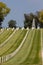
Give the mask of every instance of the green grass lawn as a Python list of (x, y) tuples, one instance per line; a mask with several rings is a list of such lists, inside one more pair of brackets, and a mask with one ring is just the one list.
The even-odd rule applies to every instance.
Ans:
[[(15, 56), (12, 57), (12, 58), (5, 62), (0, 64), (1, 65), (42, 65), (42, 61), (41, 52), (41, 30), (42, 30), (42, 40), (43, 38), (43, 29), (40, 29), (39, 30), (35, 29), (33, 30), (29, 30), (27, 37), (22, 46)], [(0, 48), (0, 56), (4, 56), (9, 54), (15, 51), (19, 46), (23, 39), (26, 34), (27, 30), (24, 29), (24, 30), (19, 29), (12, 37), (12, 39), (11, 37), (9, 41), (7, 41), (7, 42), (4, 46)], [(42, 41), (42, 43), (43, 43), (43, 42)]]
[(6, 31), (8, 30), (4, 30), (2, 33), (1, 35), (0, 33), (0, 44), (4, 42), (13, 32), (11, 29), (10, 30)]
[[(1, 56), (3, 56), (11, 53), (15, 51), (18, 47), (22, 41), (27, 31), (25, 30), (23, 30), (18, 37), (13, 43), (14, 43), (7, 51), (6, 49), (6, 53), (5, 51)], [(9, 42), (9, 44), (13, 44), (11, 43)], [(14, 39), (13, 36), (12, 38)]]
[[(5, 45), (0, 48), (0, 56), (5, 52), (11, 47), (13, 47), (11, 46), (15, 44), (14, 43), (22, 31), (23, 30), (19, 30), (12, 36), (14, 37), (11, 37), (9, 41), (7, 41)], [(19, 33), (19, 34), (18, 35), (18, 33)]]

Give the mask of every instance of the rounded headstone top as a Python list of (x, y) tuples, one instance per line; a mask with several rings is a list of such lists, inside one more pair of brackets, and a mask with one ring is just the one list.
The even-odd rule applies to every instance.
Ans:
[(29, 30), (29, 27), (25, 28), (28, 30)]
[(35, 29), (35, 27), (32, 27), (32, 29)]
[(12, 28), (12, 32), (14, 29), (16, 28)]
[(7, 28), (7, 32), (9, 29), (10, 28)]
[(24, 28), (25, 27), (22, 27), (22, 31)]
[(2, 28), (1, 31), (4, 31), (4, 28)]
[(19, 26), (18, 28), (15, 29), (18, 30), (19, 30)]

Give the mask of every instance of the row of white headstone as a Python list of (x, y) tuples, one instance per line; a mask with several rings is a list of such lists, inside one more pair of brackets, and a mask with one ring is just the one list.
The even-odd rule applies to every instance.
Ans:
[[(32, 28), (30, 29), (35, 29), (35, 19), (33, 19)], [(15, 28), (7, 28), (7, 31), (8, 30), (12, 29), (12, 32)], [(40, 29), (39, 23), (37, 26), (37, 29)], [(2, 28), (1, 31), (3, 32), (6, 28)], [(23, 30), (24, 29), (26, 29), (24, 27), (20, 28)], [(28, 31), (29, 29), (29, 27), (26, 28)], [(18, 30), (19, 28), (19, 27), (15, 29)]]
[[(3, 32), (5, 30), (5, 28), (4, 28), (0, 30)], [(31, 29), (35, 29), (35, 27), (33, 25)], [(24, 29), (26, 29), (24, 27), (20, 28), (23, 30)], [(6, 29), (8, 32), (9, 29), (10, 31), (10, 28), (8, 28)], [(40, 29), (39, 25), (37, 28), (38, 29)], [(29, 29), (29, 27), (26, 28), (28, 31)], [(15, 28), (12, 28), (12, 32), (13, 31)], [(18, 28), (16, 28), (16, 30), (20, 29)]]
[[(5, 29), (7, 28), (2, 28), (1, 30), (3, 33), (4, 30), (8, 30), (7, 31), (11, 29), (12, 29), (12, 32), (15, 28), (9, 28)], [(22, 27), (21, 30), (25, 29), (26, 28)], [(18, 30), (19, 28), (19, 27), (15, 29)], [(28, 30), (29, 30), (28, 26), (27, 29)]]
[[(9, 28), (5, 29), (7, 28), (2, 28), (1, 31), (7, 30), (7, 31), (11, 29), (12, 29), (12, 32), (15, 28)], [(16, 30), (18, 30), (20, 28), (16, 28)]]

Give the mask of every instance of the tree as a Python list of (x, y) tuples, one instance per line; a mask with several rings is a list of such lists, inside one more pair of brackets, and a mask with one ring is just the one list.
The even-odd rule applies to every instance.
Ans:
[(38, 12), (38, 17), (41, 23), (42, 22), (43, 24), (43, 10), (42, 10)]
[(31, 14), (24, 14), (25, 19), (24, 23), (24, 27), (27, 28), (27, 27), (31, 28), (32, 26), (32, 22), (34, 17), (33, 13), (29, 13)]
[(43, 10), (37, 12), (37, 17), (39, 21), (41, 29), (42, 27), (43, 29)]
[(9, 9), (6, 4), (2, 2), (0, 2), (0, 28), (1, 28), (2, 23), (4, 19), (10, 11), (10, 7)]
[(42, 29), (43, 27), (43, 10), (39, 11), (38, 11), (34, 14), (32, 13), (28, 14), (24, 14), (25, 19), (24, 23), (24, 27), (27, 28), (27, 27), (31, 28), (32, 26), (33, 19), (35, 19), (35, 28), (37, 28), (38, 24)]
[(12, 27), (16, 28), (16, 21), (15, 20), (11, 20), (8, 22), (8, 26), (11, 28), (14, 28)]

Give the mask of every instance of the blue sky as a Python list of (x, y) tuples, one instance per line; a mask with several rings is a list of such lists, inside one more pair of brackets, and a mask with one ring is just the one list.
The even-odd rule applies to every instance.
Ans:
[(31, 12), (35, 12), (40, 10), (43, 9), (43, 0), (0, 0), (0, 2), (2, 2), (6, 3), (6, 4), (11, 10), (9, 14), (8, 13), (7, 18), (6, 16), (2, 26), (5, 27), (7, 27), (8, 23), (8, 21), (12, 19), (15, 20), (16, 20), (17, 24), (17, 26), (21, 26), (22, 28), (24, 19), (24, 13), (28, 13), (27, 14)]

